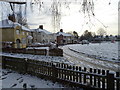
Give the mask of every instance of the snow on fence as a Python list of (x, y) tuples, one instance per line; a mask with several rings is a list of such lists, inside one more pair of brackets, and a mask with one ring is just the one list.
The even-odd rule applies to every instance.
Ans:
[(12, 53), (18, 53), (27, 54), (31, 54), (35, 55), (33, 54), (38, 55), (46, 55), (47, 54), (47, 50), (45, 49), (39, 49), (41, 50), (37, 49), (31, 49), (19, 48), (20, 49), (16, 48), (3, 48), (2, 50), (3, 52)]
[(12, 57), (2, 56), (2, 60), (3, 68), (6, 69), (11, 69), (19, 72), (20, 73), (29, 74), (42, 78), (53, 80), (55, 82), (59, 82), (63, 84), (68, 85), (68, 87), (79, 87), (84, 88), (99, 89), (104, 90), (102, 89), (113, 90), (119, 90), (120, 88), (120, 73), (118, 72), (114, 73), (114, 74), (109, 72), (109, 70), (105, 71), (107, 70), (94, 69), (90, 68), (88, 71), (86, 68), (82, 68), (77, 66), (72, 66), (67, 64), (61, 63), (47, 62), (43, 61), (39, 61), (22, 58), (16, 58)]
[(12, 53), (18, 53), (27, 54), (40, 55), (47, 55), (47, 53), (48, 52), (49, 52), (49, 54), (48, 55), (53, 56), (63, 56), (63, 50), (58, 48), (54, 49), (50, 49), (49, 51), (45, 50), (47, 49), (32, 49), (18, 48), (20, 49), (14, 48), (3, 48), (2, 50), (3, 52)]

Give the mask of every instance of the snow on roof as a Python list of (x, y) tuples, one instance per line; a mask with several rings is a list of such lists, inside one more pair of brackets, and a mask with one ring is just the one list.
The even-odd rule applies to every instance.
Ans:
[(63, 35), (64, 36), (72, 36), (72, 35), (67, 33), (61, 32), (57, 32), (57, 36)]
[(23, 28), (21, 29), (27, 31), (31, 31), (31, 30), (24, 26), (23, 26), (16, 22), (13, 22), (7, 19), (0, 21), (0, 28), (15, 28), (17, 26), (21, 26)]
[(52, 34), (52, 33), (44, 29), (39, 29), (38, 28), (39, 32), (43, 32), (47, 34)]
[(39, 29), (32, 29), (31, 31), (35, 32), (35, 31), (39, 32), (43, 32), (47, 34), (52, 34), (52, 33), (44, 29), (43, 29), (37, 28)]
[(5, 19), (5, 20), (0, 21), (0, 28), (13, 28), (14, 26), (13, 22), (9, 20)]

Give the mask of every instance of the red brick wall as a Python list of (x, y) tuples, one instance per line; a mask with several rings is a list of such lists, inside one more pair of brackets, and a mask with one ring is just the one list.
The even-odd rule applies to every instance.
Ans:
[(57, 36), (57, 43), (60, 44), (64, 44), (60, 41), (63, 41), (63, 35), (59, 35), (61, 36)]

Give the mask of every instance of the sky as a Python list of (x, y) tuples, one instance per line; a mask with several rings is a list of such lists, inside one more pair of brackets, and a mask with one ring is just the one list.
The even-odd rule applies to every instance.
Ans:
[[(84, 19), (84, 15), (81, 9), (81, 5), (79, 0), (77, 0), (76, 4), (73, 0), (72, 0), (72, 5), (71, 3), (69, 7), (70, 9), (64, 7), (68, 7), (63, 5), (62, 4), (61, 13), (60, 28), (62, 28), (64, 32), (76, 31), (80, 36), (86, 30), (88, 30), (92, 32), (96, 32), (97, 34), (97, 30), (100, 28), (103, 28), (107, 33), (108, 35), (112, 34), (113, 35), (117, 35), (118, 33), (118, 4), (119, 0), (94, 0), (94, 11), (95, 15), (94, 17), (92, 16), (90, 17), (91, 21), (89, 23), (89, 18), (85, 17)], [(28, 3), (27, 10), (27, 15), (26, 15), (28, 23), (31, 29), (36, 28), (37, 28), (42, 24), (46, 30), (53, 32), (56, 32), (60, 30), (54, 30), (53, 26), (53, 22), (52, 20), (53, 14), (52, 16), (49, 10), (50, 10), (50, 4), (51, 4), (50, 0), (44, 0), (44, 6), (42, 7), (40, 12), (39, 13), (39, 8), (36, 4), (33, 8), (33, 10), (31, 10), (29, 5)], [(7, 7), (5, 11), (9, 13), (10, 11), (9, 5), (6, 4)], [(5, 18), (6, 16), (5, 12), (2, 16), (3, 19), (3, 15)], [(3, 12), (3, 9), (0, 9), (0, 12)], [(109, 2), (111, 1), (111, 3), (109, 6)], [(108, 28), (105, 28), (106, 27)]]

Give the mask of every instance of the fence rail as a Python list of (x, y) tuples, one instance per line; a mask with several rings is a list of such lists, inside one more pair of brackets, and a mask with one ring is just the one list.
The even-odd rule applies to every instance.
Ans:
[(4, 70), (5, 69), (11, 69), (17, 71), (21, 73), (25, 73), (29, 74), (42, 78), (46, 78), (54, 81), (55, 83), (56, 81), (69, 86), (72, 87), (78, 87), (89, 88), (100, 89), (115, 90), (119, 90), (120, 88), (120, 73), (118, 72), (114, 73), (114, 74), (109, 72), (109, 70), (93, 69), (92, 68), (88, 69), (84, 67), (84, 68), (76, 66), (72, 66), (67, 64), (61, 63), (49, 62), (33, 60), (29, 59), (21, 58), (16, 58), (12, 57), (2, 56), (2, 61)]

